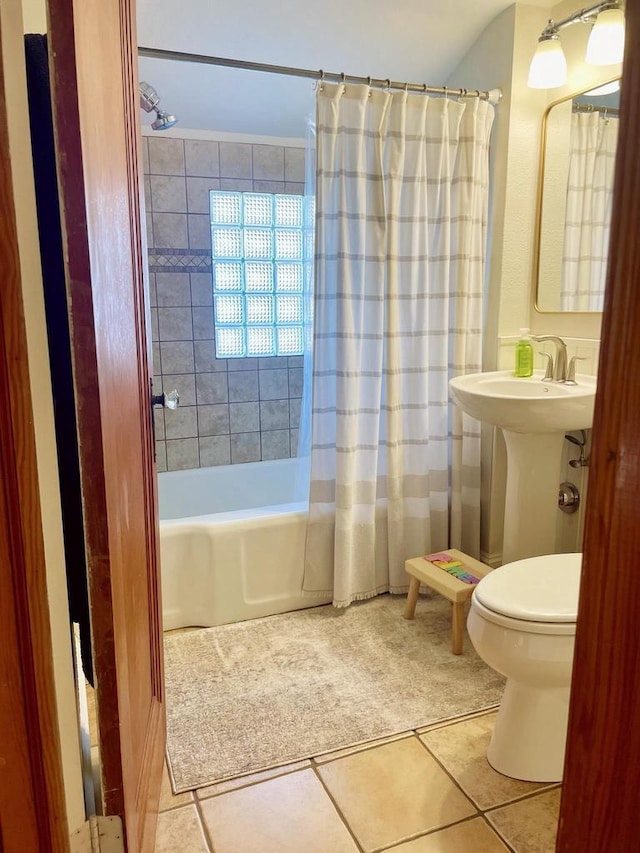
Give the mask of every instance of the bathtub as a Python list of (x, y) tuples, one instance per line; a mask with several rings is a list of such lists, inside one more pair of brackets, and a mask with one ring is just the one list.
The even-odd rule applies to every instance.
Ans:
[(295, 458), (162, 473), (158, 475), (161, 569), (164, 630), (196, 625), (208, 627), (280, 613), (326, 603), (332, 599), (304, 598), (301, 593), (308, 505), (309, 460)]

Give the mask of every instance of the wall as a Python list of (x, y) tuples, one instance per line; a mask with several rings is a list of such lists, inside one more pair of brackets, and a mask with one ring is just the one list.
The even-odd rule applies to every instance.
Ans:
[[(525, 28), (531, 35), (539, 32), (547, 21), (544, 10), (515, 3), (491, 22), (450, 77), (446, 84), (503, 89), (503, 99), (497, 107), (491, 145), (490, 221), (486, 281), (486, 304), (483, 370), (496, 370), (500, 357), (500, 336), (529, 324), (531, 247), (535, 210), (538, 123), (546, 105), (546, 93), (527, 89), (516, 70), (522, 63), (521, 33)], [(481, 459), (481, 558), (493, 566), (501, 561), (506, 473), (506, 455), (501, 432), (483, 425)]]
[[(504, 240), (505, 216), (509, 170), (510, 119), (512, 106), (511, 84), (516, 6), (511, 6), (491, 22), (447, 81), (447, 85), (483, 88), (500, 88), (504, 96), (496, 109), (490, 149), (490, 183), (488, 249), (485, 291), (485, 317), (483, 347), (483, 370), (494, 369), (497, 360), (502, 272), (505, 253), (510, 249)], [(491, 565), (499, 563), (502, 544), (502, 520), (504, 512), (504, 499), (506, 466), (494, 464), (495, 453), (502, 459), (505, 453), (502, 434), (483, 424), (481, 448), (481, 558)]]
[(620, 72), (620, 66), (588, 67), (583, 60), (590, 27), (577, 25), (562, 30), (561, 37), (568, 64), (568, 81), (564, 87), (548, 91), (530, 89), (527, 84), (529, 64), (537, 43), (537, 39), (549, 16), (559, 20), (581, 8), (572, 0), (568, 0), (549, 10), (517, 3), (496, 18), (480, 36), (448, 81), (452, 85), (472, 85), (484, 88), (500, 85), (505, 95), (497, 110), (497, 119), (492, 142), (492, 248), (489, 260), (488, 291), (487, 341), (485, 349), (485, 369), (493, 369), (497, 364), (500, 337), (516, 335), (520, 327), (528, 326), (537, 334), (559, 334), (582, 339), (599, 339), (601, 314), (541, 314), (535, 310), (535, 292), (532, 275), (542, 117), (549, 103), (609, 79)]
[[(576, 24), (562, 30), (560, 36), (567, 61), (568, 71), (567, 83), (562, 87), (548, 91), (546, 108), (555, 101), (594, 87), (620, 75), (622, 70), (620, 64), (601, 67), (587, 65), (584, 61), (590, 26), (581, 24)], [(532, 295), (528, 324), (535, 334), (557, 334), (582, 340), (589, 339), (596, 341), (600, 339), (601, 313), (541, 313), (535, 310), (532, 288)], [(574, 0), (565, 0), (552, 8), (550, 15), (556, 20), (561, 20), (578, 11), (582, 6)], [(521, 62), (527, 66), (535, 46), (535, 42), (528, 47), (526, 37), (522, 44), (523, 57)], [(530, 33), (529, 41), (533, 40), (534, 33)]]
[[(44, 544), (58, 725), (62, 755), (63, 775), (69, 831), (73, 832), (83, 824), (85, 818), (82, 782), (80, 748), (70, 625), (66, 589), (66, 579), (52, 398), (35, 205), (30, 135), (27, 111), (22, 12), (20, 0), (3, 0), (0, 8), (3, 62), (6, 88), (11, 170), (17, 221), (24, 308), (40, 495), (40, 504)], [(41, 25), (44, 21), (44, 4), (30, 0), (30, 22)]]
[[(578, 10), (580, 6), (570, 0), (548, 10), (517, 3), (507, 9), (488, 26), (447, 81), (447, 85), (486, 88), (501, 87), (505, 96), (497, 109), (492, 144), (492, 179), (490, 209), (490, 253), (488, 258), (485, 336), (483, 366), (485, 370), (512, 369), (513, 353), (519, 327), (529, 326), (534, 334), (558, 334), (567, 340), (570, 355), (581, 355), (587, 359), (581, 366), (581, 372), (596, 373), (598, 360), (601, 314), (539, 313), (535, 307), (535, 290), (532, 278), (539, 156), (543, 114), (548, 105), (557, 99), (605, 81), (619, 73), (619, 67), (589, 68), (583, 61), (589, 30), (588, 26), (576, 25), (562, 31), (561, 37), (569, 68), (568, 84), (561, 89), (542, 91), (529, 89), (527, 83), (529, 65), (540, 33), (549, 16), (559, 20)], [(502, 543), (506, 457), (502, 435), (490, 428), (484, 428), (482, 449), (482, 522), (481, 543), (483, 558), (494, 565), (500, 561)], [(559, 521), (563, 547), (570, 550), (579, 544), (579, 530), (574, 519), (562, 516)], [(565, 528), (577, 528), (573, 543)], [(575, 481), (573, 468), (560, 473), (563, 479), (569, 471)]]
[(24, 33), (37, 33), (42, 34), (47, 32), (47, 10), (44, 0), (22, 0), (23, 30)]
[(155, 391), (179, 389), (181, 401), (178, 410), (156, 410), (156, 446), (159, 471), (231, 464), (295, 456), (302, 390), (302, 357), (271, 357), (236, 359), (216, 359), (213, 309), (209, 193), (211, 189), (302, 194), (304, 187), (304, 149), (298, 145), (266, 144), (265, 138), (240, 142), (203, 133), (206, 138), (180, 137), (176, 127), (170, 136), (156, 134), (143, 137)]

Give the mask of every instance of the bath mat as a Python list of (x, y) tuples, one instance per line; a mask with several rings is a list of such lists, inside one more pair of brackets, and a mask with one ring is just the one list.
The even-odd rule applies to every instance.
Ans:
[(420, 597), (414, 621), (401, 618), (407, 596), (384, 595), (340, 609), (325, 606), (213, 628), (166, 635), (165, 648), (168, 765), (175, 793), (417, 728), (436, 721), (492, 706), (499, 701), (504, 681), (477, 657), (467, 637), (463, 656), (451, 654), (451, 605), (438, 595)]

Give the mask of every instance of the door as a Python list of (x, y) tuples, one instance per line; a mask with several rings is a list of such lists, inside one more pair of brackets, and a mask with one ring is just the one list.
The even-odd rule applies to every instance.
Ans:
[(625, 853), (640, 850), (640, 823), (638, 819), (638, 791), (640, 784), (640, 734), (636, 725), (640, 715), (640, 662), (639, 653), (640, 587), (638, 571), (640, 548), (640, 349), (637, 342), (640, 323), (640, 159), (637, 154), (640, 131), (640, 1), (626, 3), (626, 43), (622, 82), (620, 128), (613, 198), (611, 230), (585, 528), (583, 564), (575, 648), (565, 770), (557, 848), (562, 853)]
[(150, 400), (150, 362), (143, 280), (145, 248), (139, 202), (137, 58), (134, 0), (48, 0), (51, 79), (65, 254), (91, 617), (101, 757), (104, 813), (123, 815), (129, 851), (152, 851), (165, 742), (160, 597), (157, 552), (157, 514)]
[(45, 554), (30, 368), (27, 344), (27, 325), (21, 252), (33, 251), (35, 239), (35, 217), (26, 223), (24, 198), (20, 213), (13, 198), (18, 186), (25, 193), (24, 175), (19, 174), (24, 164), (13, 163), (9, 127), (15, 132), (27, 115), (20, 115), (22, 104), (17, 91), (24, 80), (17, 67), (22, 43), (16, 43), (16, 7), (5, 3), (0, 7), (0, 270), (0, 425), (0, 852), (43, 851), (61, 852), (68, 850), (68, 828), (65, 812), (65, 797), (54, 680), (54, 664), (45, 563)]

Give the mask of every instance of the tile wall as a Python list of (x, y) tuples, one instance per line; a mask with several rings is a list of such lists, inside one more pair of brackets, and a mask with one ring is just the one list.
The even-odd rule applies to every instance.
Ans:
[(296, 456), (302, 385), (302, 357), (280, 357), (219, 360), (215, 358), (209, 198), (210, 189), (300, 194), (304, 187), (304, 148), (158, 136), (143, 137), (143, 147), (155, 392), (179, 390), (181, 402), (177, 411), (156, 410), (156, 442), (158, 471), (232, 464)]

